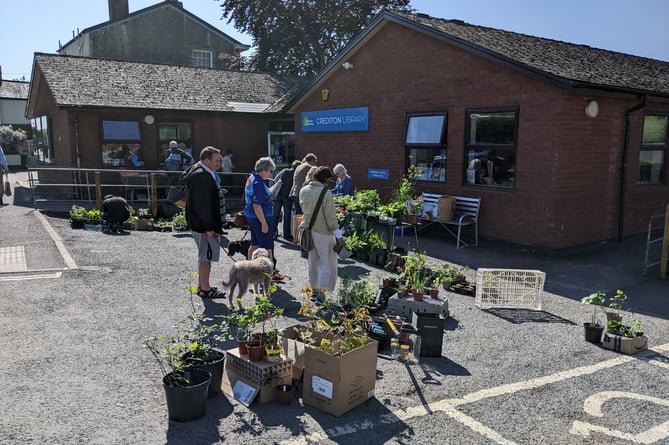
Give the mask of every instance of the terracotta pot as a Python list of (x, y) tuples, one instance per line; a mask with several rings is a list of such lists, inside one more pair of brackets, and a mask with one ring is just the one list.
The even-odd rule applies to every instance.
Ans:
[(434, 288), (430, 289), (430, 297), (434, 299), (437, 299), (439, 296), (439, 289), (437, 288)]
[(415, 291), (417, 292), (413, 292), (413, 297), (414, 301), (422, 301), (424, 298), (424, 294), (423, 292), (419, 292)]
[(288, 384), (284, 384), (276, 386), (277, 395), (277, 399), (278, 403), (285, 405), (292, 403), (294, 393), (296, 388), (292, 385)]
[(242, 354), (248, 354), (247, 342), (245, 341), (238, 341), (238, 345), (239, 353)]
[(257, 343), (247, 343), (248, 352), (248, 356), (250, 361), (255, 362), (262, 361), (264, 356), (265, 348), (263, 344)]

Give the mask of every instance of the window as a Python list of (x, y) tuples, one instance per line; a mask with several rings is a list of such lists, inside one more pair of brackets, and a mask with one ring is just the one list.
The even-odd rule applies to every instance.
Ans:
[(504, 188), (513, 188), (515, 181), (515, 162), (517, 145), (518, 109), (497, 109), (493, 110), (467, 110), (466, 159), (466, 183), (473, 185), (480, 185)]
[(419, 114), (409, 115), (407, 119), (407, 126), (405, 140), (405, 144), (407, 155), (407, 165), (416, 167), (417, 175), (415, 179), (419, 181), (438, 182), (445, 182), (446, 158), (445, 132), (447, 120), (447, 113), (442, 113)]
[(129, 158), (134, 155), (138, 155), (136, 159), (141, 157), (141, 139), (140, 126), (138, 121), (129, 121), (101, 120), (102, 136), (102, 142), (101, 153), (103, 166), (108, 167), (122, 167), (133, 168), (139, 165), (140, 158), (137, 165), (130, 165)]
[(192, 50), (192, 65), (196, 67), (212, 68), (213, 66), (212, 52), (210, 51)]
[(669, 144), (668, 132), (669, 116), (664, 115), (646, 115), (644, 119), (643, 134), (640, 152), (639, 171), (639, 178), (637, 184), (659, 184), (664, 183), (664, 164)]
[(120, 121), (102, 120), (102, 139), (105, 141), (132, 141), (136, 142), (141, 140), (141, 138), (138, 121)]
[(33, 156), (37, 156), (38, 160), (43, 163), (50, 164), (55, 163), (52, 140), (51, 127), (51, 119), (46, 116), (42, 116), (40, 117), (31, 119), (31, 124), (34, 141), (34, 150)]
[(193, 143), (192, 124), (187, 122), (160, 122), (158, 126), (160, 149), (160, 164), (163, 166), (166, 159), (170, 141), (176, 141), (185, 145), (185, 149), (195, 160), (199, 160), (195, 153), (193, 153)]

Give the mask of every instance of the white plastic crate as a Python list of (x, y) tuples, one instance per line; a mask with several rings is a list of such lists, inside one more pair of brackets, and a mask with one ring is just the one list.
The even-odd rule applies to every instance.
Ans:
[(477, 274), (475, 304), (481, 309), (494, 308), (518, 308), (538, 310), (542, 310), (542, 302), (545, 279), (545, 272), (536, 270), (502, 269), (478, 269)]

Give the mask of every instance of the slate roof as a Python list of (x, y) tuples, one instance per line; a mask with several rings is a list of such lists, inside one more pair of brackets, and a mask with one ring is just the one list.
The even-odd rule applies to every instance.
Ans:
[[(38, 70), (43, 75), (49, 90), (60, 108), (81, 107), (205, 111), (256, 111), (258, 107), (240, 106), (240, 104), (263, 104), (262, 110), (281, 99), (286, 100), (283, 96), (301, 85), (302, 79), (280, 77), (272, 74), (132, 62), (36, 53), (33, 82), (39, 79)], [(274, 107), (270, 111), (282, 111)]]
[(63, 45), (63, 48), (73, 43), (82, 35), (87, 34), (93, 31), (105, 28), (121, 22), (133, 19), (144, 14), (151, 13), (161, 8), (169, 7), (175, 9), (199, 23), (221, 37), (228, 40), (242, 51), (250, 48), (250, 45), (244, 44), (235, 39), (182, 7), (178, 7), (169, 1), (165, 1), (130, 13), (126, 16), (117, 20), (104, 22), (90, 27), (83, 30), (79, 34)]
[(6, 99), (27, 100), (29, 91), (29, 82), (2, 80), (2, 82), (0, 85), (0, 99)]
[(462, 21), (436, 18), (423, 14), (414, 14), (396, 11), (386, 13), (388, 19), (393, 20), (393, 15), (399, 19), (394, 21), (415, 26), (420, 30), (438, 33), (442, 38), (460, 43), (467, 49), (482, 52), (499, 60), (552, 78), (556, 81), (571, 86), (587, 86), (599, 88), (669, 96), (669, 62), (662, 61), (586, 46), (469, 24)]
[(523, 73), (548, 82), (560, 88), (573, 89), (577, 88), (669, 98), (669, 62), (640, 57), (602, 49), (469, 24), (459, 20), (450, 20), (400, 11), (385, 10), (378, 14), (362, 32), (356, 37), (283, 108), (293, 113), (296, 107), (364, 44), (370, 36), (382, 29), (387, 22), (393, 22), (417, 31)]

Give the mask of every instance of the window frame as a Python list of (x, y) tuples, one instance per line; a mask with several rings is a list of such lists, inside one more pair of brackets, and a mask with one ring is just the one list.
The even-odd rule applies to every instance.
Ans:
[(31, 119), (31, 127), (33, 138), (34, 148), (38, 158), (38, 161), (44, 164), (55, 164), (55, 156), (52, 137), (52, 118), (44, 115)]
[[(446, 184), (447, 135), (448, 121), (448, 110), (439, 110), (437, 111), (407, 113), (406, 117), (404, 137), (403, 141), (405, 149), (405, 165), (407, 172), (411, 165), (415, 166), (420, 174), (413, 179), (415, 182)], [(412, 119), (424, 117), (438, 117), (439, 115), (443, 118), (440, 131), (438, 137), (438, 141), (418, 142), (410, 142), (410, 133)], [(443, 159), (443, 164), (439, 164), (438, 171), (434, 167), (434, 160)], [(425, 152), (430, 151), (419, 160), (418, 151)], [(426, 173), (422, 173), (424, 169)]]
[[(465, 186), (491, 188), (497, 190), (514, 190), (516, 187), (516, 171), (518, 147), (518, 135), (520, 111), (518, 106), (505, 106), (503, 107), (479, 108), (469, 108), (465, 109), (464, 161), (464, 172), (463, 181)], [(471, 142), (472, 133), (471, 128), (472, 115), (476, 114), (501, 114), (504, 113), (514, 113), (514, 120), (512, 140), (508, 143), (502, 142)], [(472, 172), (470, 154), (477, 151), (484, 152), (487, 158), (492, 151), (506, 153), (508, 157), (512, 158), (513, 162), (505, 173), (512, 172), (511, 181), (500, 184), (494, 184), (494, 173), (491, 168), (487, 170), (493, 174), (493, 178), (488, 182), (481, 183), (477, 182), (477, 176), (476, 171)], [(512, 184), (510, 186), (504, 185), (509, 183)]]
[[(159, 165), (164, 167), (169, 147), (169, 142), (173, 140), (186, 145), (185, 151), (186, 151), (196, 160), (198, 160), (193, 152), (194, 128), (192, 121), (170, 120), (157, 122), (157, 125), (159, 152)], [(163, 138), (161, 129), (170, 127), (168, 128), (174, 128), (174, 133)], [(189, 136), (182, 134), (186, 126), (189, 127)]]
[[(196, 67), (209, 68), (213, 68), (213, 52), (208, 50), (193, 49), (191, 56), (192, 66)], [(206, 57), (206, 65), (197, 62), (201, 61), (205, 63), (205, 55)]]
[[(639, 152), (639, 163), (637, 180), (636, 185), (641, 186), (654, 186), (666, 184), (667, 157), (669, 154), (669, 113), (665, 112), (659, 112), (649, 111), (644, 114), (642, 122), (640, 147)], [(642, 173), (642, 162), (648, 162), (641, 159), (644, 152), (662, 152), (662, 164), (659, 170), (658, 179), (656, 182), (648, 181), (641, 181)], [(652, 143), (644, 143), (644, 133), (647, 117), (658, 117), (665, 118), (665, 138), (664, 142)], [(651, 169), (648, 175), (652, 178), (653, 171), (651, 162)]]

